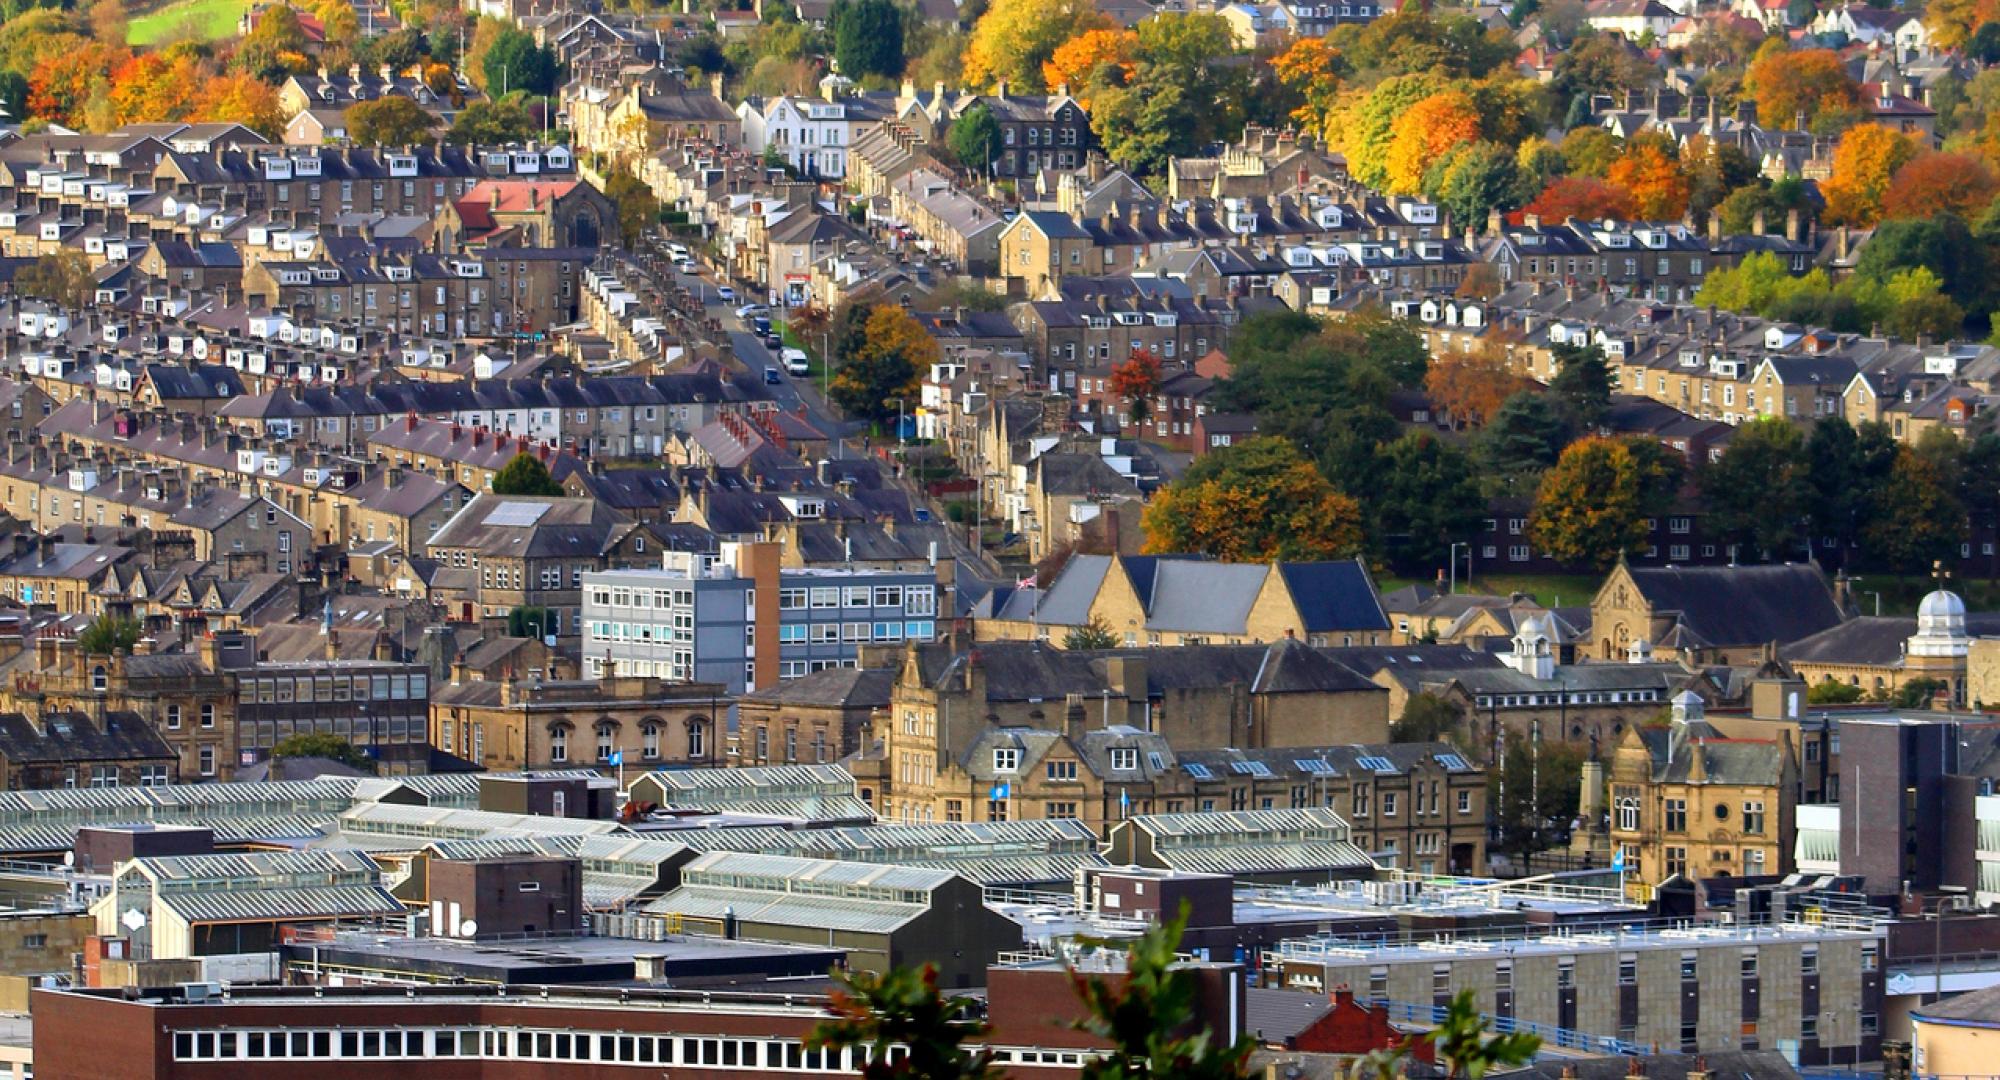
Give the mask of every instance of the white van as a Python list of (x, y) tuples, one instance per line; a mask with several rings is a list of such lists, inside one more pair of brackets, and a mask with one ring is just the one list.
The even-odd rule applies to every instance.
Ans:
[(786, 348), (781, 350), (780, 357), (787, 372), (794, 376), (804, 376), (809, 374), (809, 359), (806, 353), (796, 348)]

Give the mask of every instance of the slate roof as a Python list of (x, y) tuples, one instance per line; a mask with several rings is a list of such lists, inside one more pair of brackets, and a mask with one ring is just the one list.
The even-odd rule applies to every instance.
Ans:
[[(1795, 662), (1891, 666), (1902, 662), (1905, 644), (1918, 631), (1915, 617), (1883, 616), (1860, 616), (1789, 644), (1781, 651), (1785, 660)], [(1975, 637), (2000, 635), (2000, 612), (1975, 612), (1966, 615), (1966, 632)]]
[(1915, 1007), (1912, 1012), (1913, 1019), (1935, 1021), (1956, 1026), (2000, 1026), (2000, 987), (1990, 987), (1961, 994), (1940, 1002)]
[[(586, 553), (601, 554), (614, 528), (621, 524), (616, 512), (590, 498), (507, 496), (479, 494), (428, 540), (430, 548), (468, 548), (490, 555), (516, 557), (566, 556)], [(503, 523), (509, 520), (524, 520), (527, 514), (509, 518), (506, 508), (511, 504), (547, 507), (531, 524), (513, 525)], [(497, 512), (503, 515), (499, 522), (491, 520)]]
[(1389, 622), (1370, 576), (1358, 561), (1304, 563), (1296, 562), (1279, 563), (1278, 567), (1301, 614), (1307, 632), (1317, 633), (1358, 630), (1380, 631), (1389, 629)]
[(795, 679), (782, 680), (773, 686), (744, 695), (741, 700), (807, 706), (851, 708), (880, 708), (887, 707), (897, 672), (892, 668), (865, 669), (842, 667), (826, 669)]
[(1716, 784), (1776, 786), (1783, 778), (1786, 759), (1784, 747), (1776, 741), (1741, 740), (1727, 739), (1705, 721), (1695, 721), (1666, 728), (1650, 727), (1636, 731), (1653, 760), (1653, 779), (1657, 782), (1688, 782), (1697, 754), (1704, 765), (1707, 782)]
[(1820, 569), (1810, 563), (1759, 566), (1632, 568), (1629, 573), (1640, 592), (1649, 603), (1655, 617), (1677, 618), (1685, 640), (1711, 646), (1736, 646), (1794, 642), (1836, 625), (1844, 618)]
[(114, 711), (106, 714), (102, 723), (80, 713), (56, 713), (45, 716), (39, 726), (21, 713), (0, 713), (0, 755), (14, 765), (53, 763), (171, 761), (178, 756), (144, 718), (134, 712)]
[[(1184, 646), (1173, 651), (1172, 662), (1147, 663), (1148, 694), (1160, 695), (1170, 690), (1239, 683), (1255, 693), (1319, 692), (1381, 692), (1381, 688), (1321, 650), (1313, 650), (1294, 638), (1267, 645), (1218, 645)], [(1092, 698), (1110, 686), (1106, 661), (1117, 658), (1161, 660), (1159, 651), (1140, 648), (1087, 651), (1054, 649), (1032, 642), (982, 642), (975, 661), (971, 654), (955, 655), (947, 642), (915, 646), (926, 683), (938, 685), (967, 663), (977, 662), (983, 671), (990, 700), (1059, 700), (1073, 692)]]

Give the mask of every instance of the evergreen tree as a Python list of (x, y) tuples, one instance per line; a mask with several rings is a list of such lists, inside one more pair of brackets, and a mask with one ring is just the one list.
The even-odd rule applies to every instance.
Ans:
[(554, 480), (546, 465), (532, 453), (522, 452), (516, 454), (493, 478), (491, 490), (498, 495), (543, 496), (559, 496), (565, 493), (560, 483)]
[(870, 75), (890, 78), (900, 75), (905, 67), (903, 15), (891, 0), (839, 0), (832, 9), (835, 62), (841, 75), (856, 81)]

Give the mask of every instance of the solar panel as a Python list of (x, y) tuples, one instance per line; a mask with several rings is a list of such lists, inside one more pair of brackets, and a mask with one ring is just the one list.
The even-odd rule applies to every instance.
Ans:
[(503, 502), (488, 514), (482, 524), (489, 526), (518, 527), (530, 527), (549, 511), (549, 505), (542, 503), (512, 502)]

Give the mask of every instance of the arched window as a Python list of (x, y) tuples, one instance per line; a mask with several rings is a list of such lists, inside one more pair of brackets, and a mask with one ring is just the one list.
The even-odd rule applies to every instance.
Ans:
[(643, 757), (647, 760), (657, 760), (660, 756), (661, 732), (661, 724), (656, 720), (649, 719), (642, 724), (642, 749)]
[(619, 726), (615, 721), (605, 719), (598, 722), (594, 727), (596, 750), (596, 760), (600, 762), (608, 761), (616, 748), (616, 736)]
[(548, 729), (549, 737), (549, 755), (551, 763), (564, 763), (568, 761), (568, 743), (569, 725), (565, 723), (551, 724)]
[(691, 760), (698, 760), (706, 757), (707, 721), (703, 718), (695, 717), (687, 719), (687, 757)]
[(107, 669), (102, 665), (93, 666), (91, 677), (91, 684), (94, 691), (102, 692), (107, 689), (108, 679)]

